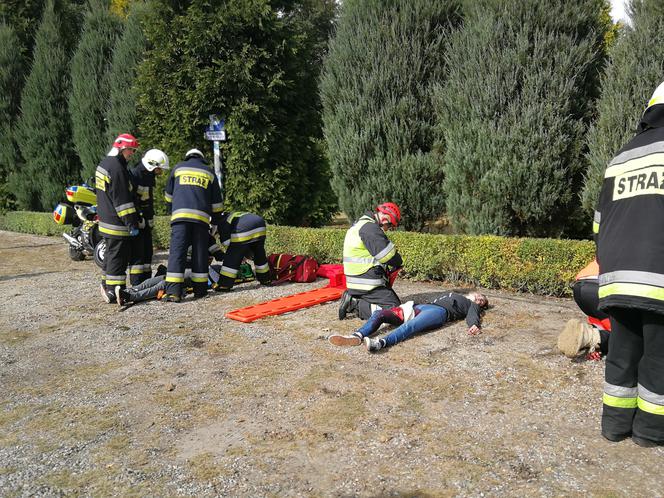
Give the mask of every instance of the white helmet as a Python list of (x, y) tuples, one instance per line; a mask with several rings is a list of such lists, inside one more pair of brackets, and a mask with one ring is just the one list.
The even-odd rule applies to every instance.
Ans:
[(195, 148), (188, 150), (184, 157), (185, 161), (186, 160), (192, 157), (198, 157), (202, 159), (205, 159), (203, 153), (199, 150)]
[(151, 172), (158, 168), (160, 169), (167, 170), (169, 169), (169, 160), (167, 155), (162, 151), (158, 149), (149, 149), (145, 154), (142, 159), (142, 163), (147, 170)]

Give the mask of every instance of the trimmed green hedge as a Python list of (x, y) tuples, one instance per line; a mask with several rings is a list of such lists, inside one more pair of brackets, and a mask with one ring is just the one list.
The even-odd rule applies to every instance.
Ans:
[[(441, 280), (457, 283), (465, 283), (493, 289), (503, 289), (547, 295), (566, 296), (572, 295), (569, 286), (578, 271), (594, 257), (594, 244), (589, 241), (516, 238), (492, 236), (437, 235), (407, 232), (391, 232), (390, 236), (403, 256), (405, 264), (405, 277), (417, 280)], [(319, 229), (276, 226), (272, 225), (268, 228), (267, 251), (311, 255), (322, 263), (340, 262), (345, 231), (341, 229)], [(55, 224), (50, 213), (10, 212), (0, 218), (0, 229), (43, 235), (58, 235), (66, 228)], [(170, 232), (168, 217), (160, 216), (155, 219), (154, 242), (157, 247), (168, 248)]]

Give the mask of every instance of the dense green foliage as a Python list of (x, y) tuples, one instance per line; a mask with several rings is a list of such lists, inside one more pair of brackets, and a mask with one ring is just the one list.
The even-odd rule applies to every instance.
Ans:
[(50, 210), (62, 197), (63, 187), (78, 176), (79, 161), (73, 150), (71, 138), (71, 126), (67, 105), (67, 97), (70, 91), (69, 66), (74, 39), (71, 34), (76, 28), (76, 20), (65, 0), (48, 0), (41, 23), (36, 34), (32, 66), (23, 89), (21, 99), (22, 113), (17, 126), (17, 139), (26, 165), (12, 176), (12, 184), (18, 205), (24, 208)]
[(107, 0), (92, 0), (89, 4), (86, 14), (81, 37), (71, 63), (71, 91), (68, 102), (71, 119), (74, 144), (82, 165), (81, 174), (83, 180), (93, 176), (97, 165), (109, 146), (107, 142), (105, 116), (109, 107), (109, 74), (112, 51), (120, 30), (120, 20), (109, 12)]
[(0, 212), (14, 208), (14, 196), (8, 184), (8, 178), (11, 172), (21, 167), (20, 155), (14, 135), (16, 121), (19, 113), (20, 91), (24, 77), (24, 68), (23, 49), (13, 27), (1, 22), (0, 27)]
[(193, 0), (187, 8), (172, 9), (167, 2), (160, 2), (159, 17), (151, 22), (145, 33), (152, 47), (140, 69), (138, 79), (141, 139), (143, 144), (164, 149), (175, 163), (192, 146), (209, 152), (211, 146), (202, 138), (210, 112), (225, 117), (230, 140), (224, 148), (225, 166), (225, 202), (228, 207), (261, 213), (269, 221), (293, 224), (322, 224), (335, 209), (329, 182), (329, 173), (320, 140), (322, 136), (316, 83), (322, 42), (326, 37), (336, 4), (330, 0), (309, 0), (284, 2), (227, 0), (206, 1)]
[[(570, 285), (578, 271), (594, 257), (594, 244), (588, 241), (515, 238), (492, 236), (453, 236), (424, 234), (409, 232), (396, 232), (389, 234), (405, 260), (404, 277), (420, 280), (438, 280), (482, 286), (486, 288), (513, 290), (548, 295), (571, 295)], [(345, 230), (300, 228), (269, 225), (266, 251), (311, 255), (322, 263), (340, 263)], [(10, 212), (0, 219), (0, 229), (46, 235), (61, 234), (64, 227), (54, 224), (50, 214), (42, 213)], [(170, 238), (170, 225), (167, 217), (157, 217), (154, 232), (155, 246), (167, 249)]]
[(321, 84), (323, 103), (323, 117), (333, 176), (333, 187), (339, 198), (340, 207), (352, 218), (357, 218), (363, 211), (379, 202), (394, 201), (402, 208), (404, 226), (413, 229), (421, 229), (425, 221), (438, 217), (444, 212), (443, 178), (440, 157), (434, 149), (434, 120), (431, 97), (433, 85), (443, 80), (447, 34), (460, 22), (459, 2), (454, 0), (349, 0), (344, 2), (342, 14), (325, 63)]
[(593, 103), (599, 92), (598, 77), (604, 61), (604, 37), (608, 27), (602, 13), (606, 7), (605, 0), (586, 0), (571, 2), (567, 0), (503, 2), (498, 0), (470, 2), (464, 28), (454, 34), (447, 55), (448, 79), (437, 94), (437, 110), (440, 118), (439, 131), (445, 145), (444, 168), (448, 214), (457, 230), (473, 234), (552, 236), (585, 234), (588, 226), (582, 224), (578, 198), (586, 165), (584, 154), (584, 132), (592, 115)]
[(41, 18), (43, 9), (45, 5), (45, 0), (2, 0), (0, 3), (0, 20), (11, 26), (15, 31), (20, 41), (20, 45), (26, 47), (30, 53), (34, 38), (35, 27)]
[(596, 207), (604, 171), (608, 163), (618, 151), (634, 134), (640, 118), (654, 89), (664, 80), (664, 4), (659, 0), (633, 0), (631, 14), (632, 25), (624, 27), (620, 36), (611, 52), (611, 60), (602, 78), (602, 95), (597, 104), (598, 118), (587, 134), (589, 166), (582, 198), (583, 206), (588, 213)]
[(140, 1), (131, 4), (130, 9), (121, 38), (117, 42), (114, 49), (110, 74), (110, 102), (107, 113), (107, 143), (110, 144), (119, 133), (129, 133), (139, 136), (137, 106), (138, 96), (135, 84), (139, 65), (143, 58), (148, 47), (142, 24), (148, 17), (150, 7), (147, 3)]

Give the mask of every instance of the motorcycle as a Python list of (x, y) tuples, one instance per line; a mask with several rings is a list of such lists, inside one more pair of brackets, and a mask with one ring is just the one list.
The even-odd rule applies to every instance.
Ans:
[(56, 206), (53, 212), (54, 221), (61, 225), (71, 225), (73, 229), (62, 234), (64, 239), (69, 243), (69, 255), (72, 260), (77, 261), (83, 260), (88, 256), (92, 256), (98, 267), (103, 268), (103, 263), (106, 247), (103, 238), (100, 234), (98, 226), (99, 220), (96, 207), (96, 196), (94, 188), (85, 184), (70, 186), (65, 189), (67, 201), (63, 201)]

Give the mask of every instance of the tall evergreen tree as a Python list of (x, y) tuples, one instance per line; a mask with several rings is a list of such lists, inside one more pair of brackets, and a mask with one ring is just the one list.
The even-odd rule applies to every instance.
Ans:
[(590, 213), (596, 206), (599, 196), (604, 171), (608, 163), (617, 152), (634, 134), (640, 117), (653, 91), (664, 79), (664, 4), (659, 0), (633, 0), (629, 8), (631, 25), (626, 25), (611, 52), (611, 60), (602, 78), (602, 95), (598, 102), (598, 118), (587, 135), (589, 164), (582, 197), (583, 206)]
[(230, 141), (224, 150), (226, 170), (225, 188), (227, 206), (259, 212), (272, 222), (295, 224), (321, 224), (334, 208), (325, 192), (330, 192), (329, 179), (320, 146), (321, 126), (318, 112), (319, 100), (315, 84), (318, 73), (321, 25), (330, 25), (335, 4), (328, 0), (285, 1), (195, 0), (186, 8), (171, 9), (169, 1), (161, 1), (161, 17), (152, 21), (146, 34), (152, 47), (139, 69), (140, 119), (141, 138), (144, 142), (167, 151), (175, 159), (192, 147), (210, 150), (202, 136), (210, 113), (217, 113), (226, 118)]
[(71, 127), (67, 106), (67, 96), (70, 90), (69, 73), (69, 64), (73, 41), (72, 30), (77, 25), (72, 20), (68, 4), (62, 0), (48, 0), (35, 39), (32, 66), (23, 89), (21, 99), (21, 115), (18, 123), (17, 138), (25, 166), (12, 177), (12, 184), (20, 207), (28, 209), (49, 209), (61, 199), (65, 185), (78, 177), (79, 163), (71, 139)]
[(610, 25), (603, 14), (607, 7), (605, 0), (567, 0), (503, 2), (499, 0), (485, 0), (470, 4), (464, 29), (453, 36), (448, 54), (449, 77), (436, 96), (440, 131), (445, 143), (445, 187), (448, 213), (457, 229), (466, 233), (541, 236), (575, 235), (583, 230), (578, 198), (585, 166), (584, 149), (584, 133), (591, 116), (593, 101), (599, 93), (598, 75), (604, 63), (604, 36)]
[(34, 41), (34, 27), (39, 21), (45, 4), (45, 0), (2, 0), (0, 3), (0, 20), (13, 27), (20, 41), (21, 46), (25, 47), (30, 55)]
[(81, 175), (85, 179), (93, 175), (97, 164), (108, 147), (105, 117), (109, 107), (110, 84), (109, 79), (111, 57), (120, 29), (120, 20), (108, 10), (108, 0), (91, 0), (88, 7), (79, 43), (72, 60), (71, 67), (72, 88), (68, 103), (72, 122), (73, 140), (82, 165)]
[(460, 21), (460, 2), (453, 0), (349, 0), (344, 2), (342, 14), (325, 63), (321, 84), (323, 104), (323, 118), (333, 176), (333, 185), (343, 211), (354, 218), (379, 201), (393, 201), (400, 205), (404, 214), (403, 223), (407, 228), (418, 229), (444, 211), (440, 157), (434, 150), (434, 117), (432, 111), (432, 86), (444, 78), (444, 58), (447, 35)]
[(137, 111), (138, 99), (137, 89), (135, 83), (140, 62), (144, 59), (148, 47), (148, 43), (143, 30), (143, 23), (149, 18), (150, 7), (146, 2), (139, 1), (131, 4), (130, 11), (121, 37), (117, 42), (114, 49), (110, 74), (110, 103), (107, 113), (107, 141), (111, 140), (121, 133), (132, 133), (138, 136), (138, 115)]
[(24, 50), (14, 29), (5, 23), (0, 23), (0, 212), (14, 207), (14, 196), (7, 183), (9, 174), (16, 169), (20, 168), (20, 155), (14, 135), (15, 124), (19, 113), (20, 91), (24, 77), (24, 62), (23, 58)]

